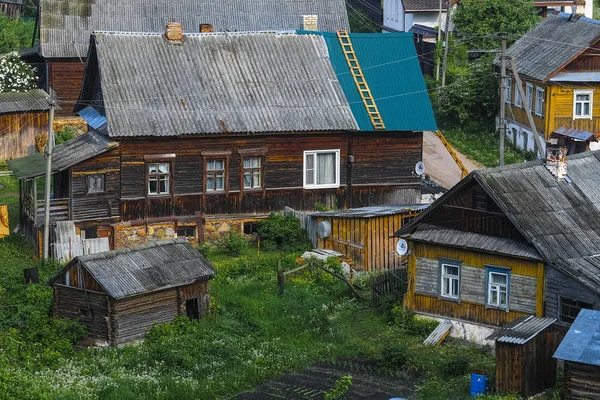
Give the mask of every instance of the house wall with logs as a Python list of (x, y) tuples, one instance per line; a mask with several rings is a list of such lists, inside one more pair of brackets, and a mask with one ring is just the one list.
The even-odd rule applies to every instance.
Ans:
[(48, 111), (31, 111), (29, 112), (24, 112), (0, 114), (0, 127), (2, 127), (0, 134), (0, 160), (8, 160), (18, 158), (38, 152), (38, 148), (36, 144), (36, 137), (45, 144), (48, 130)]
[(82, 59), (50, 59), (46, 60), (47, 77), (47, 91), (52, 90), (55, 96), (60, 99), (57, 103), (61, 107), (55, 111), (57, 115), (71, 115), (75, 114), (73, 111), (76, 101), (78, 100), (84, 75), (86, 54), (81, 54)]

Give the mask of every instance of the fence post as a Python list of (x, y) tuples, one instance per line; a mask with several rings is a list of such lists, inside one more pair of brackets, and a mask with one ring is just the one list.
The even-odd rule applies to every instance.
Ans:
[(285, 276), (282, 270), (281, 269), (281, 262), (279, 258), (277, 261), (277, 275), (279, 291), (279, 297), (283, 296), (284, 292), (285, 282)]

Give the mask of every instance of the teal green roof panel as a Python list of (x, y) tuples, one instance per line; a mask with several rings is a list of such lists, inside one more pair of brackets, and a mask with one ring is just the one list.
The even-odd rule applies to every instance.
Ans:
[[(351, 33), (350, 37), (358, 60), (387, 130), (398, 131), (412, 131), (437, 130), (436, 123), (411, 33)], [(368, 115), (348, 66), (336, 33), (302, 31), (298, 31), (299, 34), (317, 34), (323, 36), (327, 45), (331, 62), (352, 111), (361, 131), (375, 131)]]

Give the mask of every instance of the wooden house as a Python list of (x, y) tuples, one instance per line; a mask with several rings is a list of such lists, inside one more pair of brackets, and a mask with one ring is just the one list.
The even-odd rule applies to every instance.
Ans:
[(497, 392), (518, 394), (523, 398), (527, 398), (542, 392), (546, 389), (554, 387), (556, 380), (556, 372), (557, 364), (552, 355), (560, 343), (561, 335), (560, 329), (553, 325), (556, 320), (552, 318), (540, 318), (532, 316), (524, 316), (514, 320), (486, 339), (495, 341), (496, 371), (495, 379)]
[(42, 90), (36, 89), (26, 92), (8, 93), (0, 93), (0, 161), (17, 158), (38, 152), (38, 143), (45, 143), (48, 130), (48, 114), (49, 106), (47, 93)]
[(582, 309), (554, 354), (554, 358), (564, 361), (564, 399), (569, 400), (600, 400), (600, 311)]
[[(581, 134), (571, 135), (572, 129), (589, 134), (600, 130), (600, 64), (597, 56), (600, 51), (600, 22), (578, 15), (560, 13), (556, 15), (550, 15), (512, 45), (507, 51), (507, 55), (513, 59), (522, 82), (525, 99), (518, 92), (515, 79), (511, 77), (505, 79), (506, 119), (507, 126), (506, 135), (519, 149), (536, 150), (535, 140), (527, 118), (525, 108), (529, 107), (543, 146), (554, 135), (561, 135), (581, 143)], [(594, 150), (600, 148), (595, 140), (589, 144), (583, 139), (582, 147)], [(578, 150), (574, 145), (570, 152)], [(511, 75), (509, 62), (508, 74)]]
[(140, 339), (155, 325), (171, 321), (179, 315), (186, 315), (192, 319), (198, 319), (207, 313), (210, 302), (209, 281), (215, 272), (209, 262), (184, 239), (149, 242), (140, 246), (76, 257), (55, 275), (49, 282), (54, 291), (53, 312), (56, 317), (77, 319), (87, 328), (88, 338), (113, 345), (118, 345)]
[(570, 325), (581, 308), (600, 308), (600, 203), (598, 179), (600, 172), (600, 153), (588, 152), (567, 157), (565, 167), (567, 176), (562, 180), (555, 177), (557, 166), (543, 160), (473, 172), (395, 234), (409, 242), (408, 268), (409, 282), (405, 305), (417, 312), (436, 315), (488, 326), (502, 326), (519, 317), (530, 315), (557, 319), (560, 324)]
[[(239, 224), (249, 223), (288, 206), (296, 210), (314, 210), (317, 202), (332, 208), (364, 207), (385, 204), (414, 204), (420, 201), (420, 178), (412, 173), (422, 154), (422, 131), (435, 129), (435, 122), (410, 34), (351, 34), (347, 40), (354, 44), (354, 52), (384, 125), (376, 125), (366, 109), (336, 33), (301, 33), (185, 34), (181, 39), (167, 40), (163, 34), (95, 33), (92, 37), (86, 75), (77, 109), (90, 118), (90, 133), (57, 147), (54, 187), (54, 201), (63, 200), (69, 209), (53, 217), (71, 220), (90, 237), (110, 234), (115, 248), (155, 238), (184, 237), (202, 241), (205, 232), (228, 231), (223, 221)], [(39, 160), (27, 158), (11, 162), (12, 171), (22, 180), (22, 221), (32, 228), (34, 241), (41, 229), (40, 204), (35, 211), (26, 203), (33, 190), (32, 180), (45, 174)], [(85, 151), (73, 155), (70, 148), (84, 145)], [(144, 47), (143, 58), (137, 50)]]
[(40, 42), (36, 57), (31, 55), (26, 59), (34, 64), (43, 63), (41, 74), (45, 79), (42, 87), (59, 99), (58, 103), (62, 108), (61, 113), (71, 114), (79, 95), (84, 74), (90, 34), (95, 31), (162, 32), (168, 22), (180, 22), (188, 33), (206, 31), (210, 24), (216, 32), (238, 32), (264, 30), (292, 30), (301, 29), (331, 31), (350, 29), (344, 0), (314, 1), (310, 0), (225, 0), (217, 2), (210, 0), (182, 0), (178, 1), (144, 0), (123, 1), (115, 0), (82, 0), (75, 2), (66, 2), (62, 0), (40, 0), (39, 16)]
[[(445, 27), (447, 8), (447, 0), (442, 1), (442, 8), (440, 16), (440, 0), (391, 0), (383, 2), (383, 30), (391, 32), (402, 31), (408, 32), (415, 24), (430, 28)], [(459, 2), (458, 0), (449, 0), (451, 2), (450, 13), (454, 12)], [(449, 29), (452, 30), (452, 23)]]
[(333, 250), (343, 254), (353, 260), (353, 269), (368, 271), (394, 269), (400, 268), (404, 264), (403, 259), (396, 253), (396, 241), (392, 234), (418, 215), (428, 205), (387, 205), (326, 212), (319, 212), (312, 214), (319, 226), (317, 245), (319, 249)]
[(23, 0), (0, 0), (0, 14), (4, 15), (5, 17), (17, 19), (20, 17), (23, 7)]

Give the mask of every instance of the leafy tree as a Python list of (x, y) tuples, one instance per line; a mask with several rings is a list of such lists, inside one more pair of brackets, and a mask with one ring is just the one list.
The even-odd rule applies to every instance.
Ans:
[(29, 47), (31, 46), (32, 39), (35, 26), (35, 21), (28, 21), (11, 19), (4, 16), (0, 15), (0, 54), (18, 50), (22, 48)]
[(369, 18), (369, 16), (362, 10), (348, 7), (347, 11), (350, 25), (350, 31), (353, 32), (367, 32), (365, 33), (381, 32), (381, 28)]
[(23, 14), (21, 14), (25, 17), (36, 17), (37, 15), (38, 0), (25, 0), (24, 3)]
[(469, 35), (477, 35), (469, 40), (471, 47), (489, 49), (499, 47), (499, 40), (489, 36), (505, 33), (514, 40), (532, 28), (540, 19), (533, 4), (533, 0), (462, 0), (454, 13), (453, 18), (455, 27), (454, 32), (459, 35), (463, 34), (467, 39)]
[(16, 52), (13, 52), (0, 57), (0, 92), (15, 92), (26, 91), (35, 87), (35, 78), (34, 73), (31, 67), (20, 59)]

